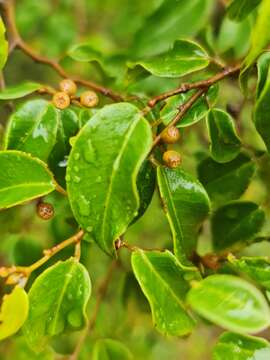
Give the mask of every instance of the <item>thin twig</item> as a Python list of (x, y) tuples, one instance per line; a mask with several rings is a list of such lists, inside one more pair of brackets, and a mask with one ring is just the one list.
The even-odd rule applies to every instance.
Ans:
[(55, 60), (50, 59), (45, 56), (39, 54), (26, 43), (21, 37), (18, 31), (15, 20), (14, 8), (14, 4), (13, 0), (9, 0), (2, 3), (0, 5), (2, 9), (3, 18), (6, 24), (9, 34), (9, 42), (10, 52), (17, 48), (24, 52), (28, 56), (36, 62), (49, 66), (55, 70), (61, 77), (65, 78), (69, 78), (73, 79), (76, 83), (92, 89), (110, 98), (115, 101), (122, 101), (123, 97), (119, 94), (110, 89), (91, 81), (82, 79), (78, 77), (74, 77), (66, 72), (66, 70)]
[(236, 65), (236, 66), (229, 68), (227, 68), (213, 76), (207, 79), (192, 83), (185, 83), (183, 84), (179, 87), (175, 89), (156, 96), (151, 99), (148, 101), (148, 105), (150, 108), (154, 107), (157, 103), (175, 95), (182, 93), (185, 93), (193, 89), (203, 89), (207, 88), (228, 76), (232, 75), (236, 73), (240, 70), (240, 65)]

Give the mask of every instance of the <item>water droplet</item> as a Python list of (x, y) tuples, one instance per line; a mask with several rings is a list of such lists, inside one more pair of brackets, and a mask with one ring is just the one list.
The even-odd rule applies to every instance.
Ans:
[(99, 175), (96, 180), (98, 182), (96, 183), (101, 183), (102, 179), (101, 175), (100, 177)]
[(68, 173), (65, 178), (68, 183), (71, 179), (70, 175)]
[(89, 216), (90, 212), (90, 209), (89, 202), (82, 194), (79, 198), (78, 204), (79, 208), (79, 211), (82, 216)]
[(78, 166), (74, 166), (73, 170), (76, 172), (79, 172), (79, 167)]
[(47, 328), (47, 333), (52, 336), (60, 334), (62, 332), (63, 332), (65, 325), (64, 319), (58, 317), (56, 322), (54, 318), (51, 318), (53, 319), (49, 321)]
[(70, 145), (73, 146), (75, 142), (76, 138), (77, 137), (71, 137), (69, 140)]
[(85, 145), (83, 152), (85, 160), (89, 163), (94, 163), (96, 159), (96, 155), (95, 150), (93, 146), (92, 142), (89, 138)]
[(67, 295), (68, 299), (68, 300), (72, 300), (73, 299), (73, 295), (70, 293)]
[(48, 132), (46, 128), (41, 124), (33, 131), (32, 137), (34, 138), (34, 139), (38, 137), (42, 137), (42, 138), (47, 144), (48, 140)]
[(81, 178), (80, 177), (75, 175), (74, 177), (73, 175), (73, 179), (75, 183), (79, 183), (81, 180)]
[(80, 155), (77, 151), (74, 155), (74, 159), (77, 160), (80, 158)]
[(66, 159), (64, 159), (58, 163), (58, 166), (61, 167), (66, 167), (67, 165), (67, 157), (64, 158)]
[(93, 227), (91, 226), (89, 226), (85, 229), (89, 232), (92, 232), (93, 231)]
[(70, 325), (75, 328), (80, 328), (82, 326), (83, 322), (83, 318), (80, 310), (78, 309), (72, 309), (68, 314), (67, 319)]

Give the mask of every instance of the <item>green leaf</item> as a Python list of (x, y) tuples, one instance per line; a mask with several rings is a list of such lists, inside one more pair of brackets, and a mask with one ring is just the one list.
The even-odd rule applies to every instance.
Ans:
[(7, 60), (8, 56), (8, 43), (5, 37), (6, 30), (2, 18), (0, 18), (0, 70), (2, 70)]
[(136, 182), (140, 200), (140, 206), (138, 210), (138, 215), (134, 218), (132, 224), (136, 221), (141, 217), (142, 217), (145, 212), (150, 204), (153, 196), (156, 184), (156, 170), (152, 163), (148, 160), (145, 160), (142, 165), (137, 176), (137, 180)]
[(266, 52), (262, 54), (259, 58), (257, 62), (257, 66), (258, 76), (256, 91), (256, 99), (259, 99), (260, 96), (263, 90), (263, 89), (267, 82), (269, 77), (270, 59), (270, 51), (266, 51)]
[(255, 166), (248, 155), (240, 153), (235, 159), (228, 163), (220, 164), (209, 158), (204, 159), (198, 166), (198, 171), (199, 179), (205, 188), (212, 201), (216, 205), (218, 205), (231, 200), (238, 199), (244, 192), (247, 188), (255, 171)]
[(196, 283), (187, 295), (187, 299), (193, 310), (206, 319), (223, 328), (233, 331), (243, 333), (256, 333), (262, 331), (270, 325), (270, 310), (265, 298), (258, 289), (246, 281), (235, 276), (222, 274), (209, 276), (201, 282)]
[(110, 255), (114, 254), (114, 241), (124, 233), (130, 223), (137, 214), (139, 207), (139, 196), (136, 186), (136, 178), (141, 165), (150, 150), (152, 142), (152, 135), (149, 123), (143, 118), (139, 110), (132, 105), (125, 102), (106, 106), (97, 112), (83, 128), (77, 136), (69, 158), (66, 178), (69, 197), (74, 216), (82, 228), (91, 234), (99, 246)]
[(223, 18), (216, 41), (213, 46), (218, 51), (216, 52), (220, 53), (231, 56), (232, 54), (233, 58), (240, 59), (244, 57), (247, 53), (250, 47), (252, 29), (254, 25), (254, 16), (250, 16), (244, 20), (240, 22), (236, 22), (231, 20), (227, 17)]
[(21, 98), (26, 96), (36, 91), (42, 87), (40, 84), (32, 82), (26, 82), (18, 85), (12, 86), (10, 86), (5, 88), (0, 91), (0, 100), (8, 100)]
[(181, 336), (189, 334), (193, 329), (195, 325), (195, 321), (189, 314), (185, 305), (185, 300), (186, 294), (189, 289), (189, 285), (188, 281), (197, 277), (198, 279), (198, 274), (196, 269), (182, 266), (172, 254), (168, 251), (163, 252), (136, 250), (132, 255), (132, 267), (135, 275), (143, 291), (149, 302), (152, 312), (153, 322), (159, 331), (165, 335)]
[(25, 103), (15, 112), (11, 115), (6, 134), (5, 143), (5, 149), (14, 149), (23, 151), (41, 159), (41, 160), (46, 161), (56, 141), (56, 137), (59, 119), (59, 111), (51, 104), (44, 100), (34, 100)]
[[(206, 98), (204, 96), (199, 98), (196, 102), (187, 112), (181, 121), (176, 126), (180, 128), (182, 127), (186, 127), (194, 124), (201, 120), (206, 116), (209, 111), (209, 107), (213, 106), (217, 98), (218, 92), (218, 85), (213, 85), (215, 86), (211, 86), (207, 93)], [(165, 105), (160, 112), (160, 116), (164, 124), (166, 125), (176, 116), (178, 112), (178, 108), (188, 100), (195, 92), (195, 90), (187, 93), (183, 93), (172, 97), (167, 100)]]
[(175, 40), (181, 38), (189, 38), (196, 34), (206, 23), (213, 4), (212, 0), (193, 0), (185, 1), (165, 0), (157, 10), (147, 18), (144, 24), (135, 36), (133, 46), (130, 51), (138, 57), (141, 57), (155, 55), (168, 50)]
[(86, 323), (86, 306), (90, 296), (91, 290), (91, 284), (88, 272), (76, 259), (72, 258), (64, 262), (60, 261), (46, 270), (36, 278), (29, 292), (29, 301), (30, 305), (28, 318), (23, 327), (24, 334), (30, 347), (37, 352), (43, 351), (51, 337), (70, 331), (76, 331), (82, 329)]
[(231, 263), (236, 270), (248, 275), (248, 276), (258, 284), (270, 291), (270, 260), (266, 257), (242, 257), (238, 259), (233, 256), (230, 256), (229, 259)]
[(203, 69), (209, 65), (209, 59), (207, 54), (203, 48), (196, 43), (191, 41), (185, 40), (177, 40), (174, 44), (173, 48), (164, 53), (159, 54), (153, 57), (148, 58), (141, 60), (133, 62), (129, 62), (129, 67), (132, 68), (139, 66), (143, 67), (147, 71), (151, 74), (160, 77), (178, 78), (199, 70)]
[(227, 11), (230, 18), (236, 21), (241, 21), (247, 17), (261, 2), (261, 0), (233, 0), (228, 7)]
[(49, 166), (53, 173), (58, 183), (64, 187), (66, 186), (65, 178), (67, 162), (67, 159), (71, 149), (70, 141), (69, 140), (78, 133), (79, 129), (79, 122), (78, 115), (71, 109), (65, 109), (59, 112), (59, 118), (56, 142), (50, 154), (48, 161)]
[(16, 286), (10, 294), (4, 295), (0, 311), (0, 340), (1, 340), (14, 334), (21, 328), (25, 321), (28, 315), (28, 297), (26, 293), (22, 287)]
[(219, 251), (233, 247), (243, 243), (250, 243), (255, 237), (261, 229), (265, 221), (265, 214), (263, 210), (259, 208), (257, 204), (247, 201), (237, 201), (225, 205), (217, 209), (212, 218), (211, 223), (213, 242), (214, 248)]
[(56, 186), (52, 175), (47, 168), (45, 163), (35, 158), (33, 158), (29, 155), (19, 151), (0, 151), (0, 170), (1, 168), (0, 177), (0, 209), (11, 207), (45, 195), (53, 191)]
[(270, 344), (265, 339), (257, 337), (251, 336), (247, 336), (236, 333), (226, 332), (221, 335), (217, 344), (215, 345), (213, 355), (213, 360), (252, 360), (261, 360), (270, 358)]
[(261, 56), (258, 62), (258, 80), (256, 94), (257, 99), (256, 100), (254, 114), (254, 120), (256, 129), (262, 138), (267, 148), (268, 152), (270, 151), (270, 138), (269, 134), (270, 130), (269, 120), (270, 116), (270, 59), (270, 53), (268, 52)]
[(171, 229), (174, 242), (174, 252), (177, 258), (183, 263), (188, 264), (188, 258), (196, 248), (199, 230), (203, 222), (208, 215), (210, 208), (210, 202), (207, 193), (201, 184), (189, 174), (180, 169), (171, 169), (164, 167), (159, 167), (157, 172), (159, 189), (164, 210), (168, 219)]
[(240, 75), (240, 81), (243, 89), (246, 90), (247, 86), (248, 76), (250, 70), (257, 58), (264, 49), (268, 44), (270, 40), (270, 28), (269, 24), (270, 10), (270, 4), (269, 0), (262, 0), (259, 8), (256, 22), (253, 28), (252, 37), (252, 41), (251, 48), (248, 54), (243, 63), (242, 68)]
[(127, 347), (122, 343), (118, 341), (111, 339), (99, 339), (95, 344), (93, 350), (93, 356), (92, 360), (129, 360), (133, 359), (132, 355)]
[(241, 142), (236, 132), (234, 121), (230, 115), (226, 112), (219, 109), (212, 109), (208, 114), (207, 120), (209, 136), (211, 141), (210, 148), (212, 158), (216, 161), (220, 163), (225, 163), (231, 161), (237, 157), (240, 152), (241, 146)]

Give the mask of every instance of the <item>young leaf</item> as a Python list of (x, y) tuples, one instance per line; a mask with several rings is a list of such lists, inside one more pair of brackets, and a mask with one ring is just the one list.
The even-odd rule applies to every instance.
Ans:
[(31, 82), (26, 82), (21, 84), (13, 86), (10, 86), (1, 90), (0, 93), (0, 100), (8, 100), (21, 98), (26, 96), (36, 91), (42, 87), (42, 85), (37, 83)]
[(186, 281), (199, 277), (195, 268), (183, 267), (169, 251), (164, 252), (136, 250), (132, 255), (132, 267), (135, 275), (143, 291), (149, 302), (152, 312), (153, 322), (159, 331), (165, 335), (181, 336), (189, 334), (195, 326), (195, 322), (188, 312), (185, 305), (185, 300), (186, 294), (189, 289), (189, 283)]
[(1, 340), (14, 334), (20, 329), (26, 320), (28, 313), (28, 297), (26, 293), (22, 287), (16, 286), (10, 294), (4, 295), (2, 302), (0, 313), (0, 340)]
[(233, 0), (228, 7), (227, 11), (230, 18), (235, 21), (241, 21), (247, 17), (261, 2), (261, 0)]
[[(201, 97), (196, 102), (187, 112), (181, 121), (176, 126), (180, 128), (182, 127), (186, 127), (194, 124), (201, 120), (206, 116), (209, 111), (209, 107), (213, 106), (216, 100), (218, 93), (218, 86), (216, 85), (211, 86), (206, 95), (206, 97)], [(187, 93), (183, 93), (172, 97), (167, 100), (166, 105), (161, 109), (160, 116), (164, 124), (166, 125), (176, 116), (178, 112), (178, 108), (188, 100), (196, 91), (191, 91)]]
[(118, 341), (111, 339), (99, 339), (95, 344), (93, 350), (93, 356), (92, 360), (106, 360), (104, 359), (113, 360), (129, 360), (133, 359), (132, 355), (127, 347), (122, 343)]
[(227, 359), (236, 360), (250, 360), (252, 359), (257, 360), (261, 360), (270, 358), (270, 343), (264, 339), (257, 337), (238, 334), (236, 333), (226, 332), (221, 335), (217, 344), (215, 345), (213, 355), (213, 360), (229, 360)]
[(59, 111), (52, 105), (48, 102), (44, 100), (34, 100), (25, 103), (15, 112), (11, 115), (6, 134), (5, 143), (5, 149), (14, 149), (23, 151), (41, 159), (41, 160), (46, 161), (56, 141), (56, 137), (59, 119)]
[(71, 109), (65, 109), (59, 112), (59, 118), (56, 142), (51, 152), (48, 160), (48, 164), (54, 175), (58, 183), (64, 187), (66, 186), (65, 178), (67, 162), (67, 158), (71, 150), (71, 146), (69, 141), (71, 137), (75, 136), (79, 130), (79, 122), (78, 115)]
[(218, 251), (228, 249), (233, 246), (236, 246), (242, 243), (250, 243), (261, 229), (265, 221), (265, 212), (259, 208), (257, 204), (247, 201), (240, 202), (239, 200), (225, 205), (217, 209), (211, 220), (211, 224), (213, 243), (214, 248)]
[(2, 70), (7, 60), (8, 56), (8, 43), (5, 37), (6, 30), (2, 18), (0, 18), (0, 70)]
[(134, 38), (133, 46), (131, 49), (131, 53), (139, 57), (155, 55), (168, 50), (175, 40), (181, 38), (189, 38), (197, 33), (205, 24), (213, 4), (212, 0), (193, 0), (176, 2), (173, 0), (165, 0), (156, 11), (147, 18), (144, 24), (137, 33)]
[(91, 290), (91, 284), (88, 272), (76, 259), (72, 258), (64, 262), (60, 261), (46, 270), (36, 278), (29, 292), (29, 316), (23, 327), (24, 334), (31, 348), (37, 352), (43, 351), (50, 338), (68, 331), (73, 331), (82, 329), (86, 323), (86, 306), (90, 296)]
[(188, 264), (187, 258), (196, 249), (198, 234), (200, 227), (208, 215), (210, 208), (210, 202), (207, 193), (201, 184), (189, 174), (180, 169), (171, 169), (163, 167), (159, 167), (157, 172), (158, 176), (158, 184), (163, 206), (170, 225), (173, 236), (174, 244), (174, 252), (177, 258), (182, 262)]
[(270, 325), (270, 310), (265, 298), (258, 289), (243, 279), (230, 275), (223, 275), (222, 274), (209, 276), (201, 282), (195, 284), (188, 294), (187, 299), (193, 310), (203, 317), (219, 326), (232, 331), (243, 333), (256, 333), (262, 331)]
[(234, 122), (231, 116), (227, 112), (217, 109), (212, 109), (208, 114), (207, 121), (209, 134), (211, 142), (210, 147), (211, 155), (214, 160), (220, 163), (224, 163), (234, 160), (240, 152), (241, 146), (241, 142), (236, 132)]
[(252, 43), (251, 48), (245, 60), (244, 61), (240, 75), (240, 81), (244, 90), (246, 90), (247, 86), (248, 77), (249, 71), (259, 55), (267, 45), (270, 39), (270, 28), (269, 24), (270, 10), (270, 4), (269, 0), (262, 0), (260, 6), (258, 10), (258, 14), (256, 22), (253, 28), (252, 37)]
[(126, 229), (136, 215), (139, 208), (139, 197), (136, 187), (136, 179), (140, 166), (151, 148), (152, 140), (152, 135), (149, 123), (143, 117), (136, 107), (126, 102), (106, 106), (96, 113), (80, 132), (75, 141), (68, 161), (67, 176), (67, 188), (72, 209), (76, 219), (82, 228), (90, 233), (101, 248), (110, 255), (114, 254), (114, 242)]
[(258, 64), (258, 75), (259, 73), (257, 88), (257, 99), (255, 104), (254, 119), (256, 129), (262, 138), (267, 148), (268, 152), (270, 151), (270, 137), (269, 135), (270, 127), (269, 123), (270, 113), (270, 66), (269, 53), (266, 53), (259, 59)]
[(230, 255), (229, 259), (231, 263), (236, 270), (248, 275), (254, 281), (261, 286), (270, 291), (270, 262), (268, 258), (264, 257), (242, 257), (238, 259)]
[(0, 151), (0, 170), (1, 168), (0, 177), (0, 209), (8, 208), (45, 195), (51, 192), (55, 189), (56, 185), (51, 174), (44, 163), (38, 159), (33, 158), (29, 155), (19, 151)]
[(197, 44), (193, 42), (186, 40), (177, 40), (174, 44), (173, 48), (164, 53), (148, 58), (138, 61), (129, 63), (129, 67), (133, 68), (137, 66), (141, 66), (151, 74), (156, 76), (163, 77), (177, 78), (191, 73), (203, 69), (209, 65), (209, 59), (207, 54), (203, 48)]
[(235, 159), (228, 163), (220, 164), (209, 158), (204, 159), (198, 166), (198, 171), (199, 179), (205, 188), (212, 201), (216, 205), (218, 205), (231, 200), (238, 199), (244, 192), (247, 188), (255, 171), (255, 166), (250, 157), (245, 154), (240, 153)]

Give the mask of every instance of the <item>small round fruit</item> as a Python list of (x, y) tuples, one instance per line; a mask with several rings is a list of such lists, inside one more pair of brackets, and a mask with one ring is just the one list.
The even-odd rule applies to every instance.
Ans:
[(181, 155), (177, 152), (173, 150), (167, 150), (163, 155), (163, 160), (167, 167), (168, 166), (170, 168), (177, 168), (181, 163)]
[(62, 110), (66, 108), (70, 105), (70, 98), (68, 94), (64, 92), (56, 92), (53, 97), (53, 103), (55, 106), (57, 108)]
[(77, 90), (77, 86), (75, 82), (73, 80), (69, 79), (64, 79), (59, 83), (59, 87), (61, 91), (67, 93), (69, 95), (73, 95), (75, 94)]
[(40, 218), (44, 220), (48, 220), (52, 218), (54, 215), (54, 210), (53, 206), (49, 203), (48, 203), (41, 202), (37, 204), (37, 214)]
[(178, 128), (174, 126), (171, 126), (169, 127), (161, 133), (161, 138), (163, 142), (168, 144), (172, 144), (176, 143), (179, 139), (180, 137), (180, 133)]
[(81, 105), (85, 106), (86, 107), (90, 107), (88, 108), (94, 107), (98, 104), (99, 100), (98, 96), (97, 95), (94, 91), (86, 91), (82, 93), (80, 97), (80, 101)]

